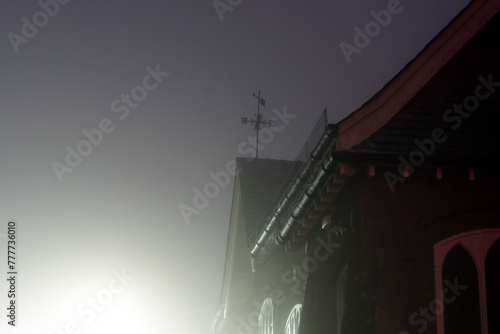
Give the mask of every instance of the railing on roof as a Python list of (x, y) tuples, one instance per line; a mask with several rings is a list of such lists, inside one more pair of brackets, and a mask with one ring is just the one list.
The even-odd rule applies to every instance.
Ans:
[(328, 126), (327, 110), (325, 108), (315, 125), (307, 140), (304, 144), (298, 155), (295, 160), (296, 161), (306, 162), (308, 157), (311, 152), (315, 147), (321, 138), (325, 130)]
[[(264, 213), (263, 218), (258, 227), (247, 240), (249, 245), (254, 243), (258, 237), (267, 220), (269, 219), (275, 208), (286, 193), (294, 179), (297, 177), (302, 168), (307, 166), (309, 156), (320, 140), (328, 125), (327, 109), (325, 108), (305, 143), (295, 159), (292, 167)], [(291, 199), (290, 205), (294, 203), (296, 199)]]

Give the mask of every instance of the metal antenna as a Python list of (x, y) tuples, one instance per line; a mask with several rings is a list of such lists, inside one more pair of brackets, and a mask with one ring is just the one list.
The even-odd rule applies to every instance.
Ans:
[(259, 136), (259, 132), (260, 130), (263, 126), (274, 127), (275, 123), (275, 122), (271, 120), (267, 121), (263, 119), (262, 120), (262, 115), (260, 113), (260, 108), (261, 104), (264, 108), (265, 106), (265, 101), (262, 97), (261, 99), (260, 91), (259, 89), (257, 96), (255, 93), (252, 93), (253, 96), (257, 98), (258, 102), (258, 106), (257, 110), (256, 119), (253, 119), (249, 120), (245, 117), (241, 117), (242, 123), (242, 124), (246, 124), (249, 123), (253, 125), (254, 125), (254, 129), (257, 133), (256, 142), (256, 158), (258, 159)]

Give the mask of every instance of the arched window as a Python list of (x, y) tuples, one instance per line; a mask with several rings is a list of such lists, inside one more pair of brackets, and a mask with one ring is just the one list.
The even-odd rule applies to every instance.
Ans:
[(441, 241), (434, 246), (436, 287), (436, 305), (443, 307), (434, 311), (437, 318), (437, 334), (477, 334), (494, 334), (499, 333), (500, 323), (498, 316), (500, 309), (500, 289), (498, 285), (500, 274), (498, 267), (500, 259), (500, 228), (477, 230), (461, 233)]
[(267, 298), (263, 303), (260, 314), (259, 315), (259, 334), (273, 334), (273, 303), (271, 298)]
[(298, 334), (299, 332), (299, 327), (302, 310), (302, 305), (300, 304), (296, 304), (293, 308), (288, 317), (285, 328), (285, 334)]

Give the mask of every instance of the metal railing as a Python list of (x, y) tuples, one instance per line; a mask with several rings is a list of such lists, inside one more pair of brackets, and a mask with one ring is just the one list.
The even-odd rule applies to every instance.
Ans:
[[(247, 240), (249, 245), (252, 245), (257, 239), (262, 230), (273, 213), (275, 208), (288, 191), (292, 183), (298, 176), (302, 168), (306, 168), (309, 161), (309, 157), (311, 153), (317, 145), (328, 126), (327, 110), (325, 108), (315, 125), (307, 140), (304, 144), (296, 158), (295, 158), (293, 166), (280, 186), (272, 200), (265, 211), (259, 226)], [(297, 199), (289, 199), (289, 206), (293, 205)], [(283, 208), (283, 211), (288, 211), (288, 208)], [(307, 179), (309, 180), (311, 176), (307, 175)]]

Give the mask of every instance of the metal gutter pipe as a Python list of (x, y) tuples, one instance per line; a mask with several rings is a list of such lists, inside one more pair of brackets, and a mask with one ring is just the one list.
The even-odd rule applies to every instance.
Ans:
[(336, 141), (337, 130), (337, 126), (330, 124), (325, 130), (320, 140), (313, 150), (310, 155), (311, 161), (307, 163), (299, 170), (298, 175), (294, 182), (289, 187), (285, 195), (278, 204), (270, 217), (268, 222), (252, 247), (250, 253), (252, 257), (256, 257), (269, 241), (269, 239), (275, 229), (276, 223), (279, 219), (285, 206), (294, 204), (294, 200), (299, 194), (299, 193), (307, 183), (306, 177), (312, 173), (316, 167), (321, 161), (322, 157), (329, 151)]
[(300, 222), (309, 207), (315, 199), (318, 192), (327, 181), (338, 166), (338, 163), (333, 158), (331, 154), (328, 154), (316, 176), (312, 182), (307, 186), (303, 194), (295, 206), (286, 222), (278, 234), (276, 239), (276, 243), (281, 245), (285, 244), (294, 227)]

